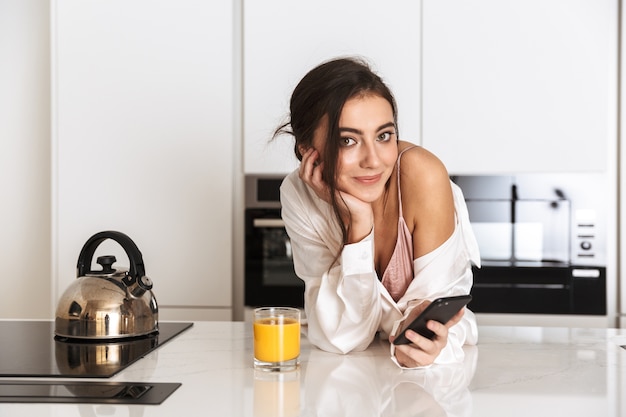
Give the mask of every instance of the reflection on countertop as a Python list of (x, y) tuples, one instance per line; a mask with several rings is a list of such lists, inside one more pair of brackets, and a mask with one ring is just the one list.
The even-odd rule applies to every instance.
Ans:
[(476, 346), (465, 347), (466, 359), (462, 364), (432, 366), (424, 369), (408, 371), (398, 368), (389, 360), (389, 346), (387, 342), (378, 340), (366, 352), (344, 355), (332, 354), (315, 349), (311, 351), (303, 381), (306, 396), (302, 416), (471, 416), (471, 397), (468, 387), (475, 370), (478, 351)]

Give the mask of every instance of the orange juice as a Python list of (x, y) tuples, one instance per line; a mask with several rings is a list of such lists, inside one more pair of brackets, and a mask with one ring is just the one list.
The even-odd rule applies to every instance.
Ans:
[(298, 320), (290, 318), (282, 318), (270, 317), (256, 320), (254, 323), (254, 357), (258, 360), (266, 362), (281, 362), (291, 360), (298, 357), (300, 352), (300, 324)]

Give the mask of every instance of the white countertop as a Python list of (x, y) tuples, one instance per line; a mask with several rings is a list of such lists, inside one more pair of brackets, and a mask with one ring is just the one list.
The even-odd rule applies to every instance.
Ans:
[(466, 348), (466, 362), (453, 366), (434, 366), (424, 370), (402, 371), (390, 361), (387, 341), (375, 341), (368, 350), (343, 356), (327, 353), (311, 347), (304, 337), (300, 371), (276, 375), (253, 371), (252, 365), (252, 343), (251, 324), (243, 322), (196, 322), (193, 327), (107, 381), (162, 382), (179, 382), (183, 385), (159, 406), (85, 404), (0, 404), (0, 416), (26, 415), (33, 416), (238, 416), (424, 416), (573, 416), (626, 416), (626, 359), (626, 330), (480, 326), (479, 346)]

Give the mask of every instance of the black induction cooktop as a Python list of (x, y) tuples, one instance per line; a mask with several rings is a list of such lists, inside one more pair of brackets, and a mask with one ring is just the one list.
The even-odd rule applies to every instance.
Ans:
[(105, 342), (92, 340), (83, 341), (54, 338), (54, 321), (0, 321), (0, 377), (64, 377), (107, 378), (116, 374), (131, 364), (164, 344), (190, 327), (193, 323), (159, 322), (159, 331), (151, 335), (121, 340), (114, 340)]

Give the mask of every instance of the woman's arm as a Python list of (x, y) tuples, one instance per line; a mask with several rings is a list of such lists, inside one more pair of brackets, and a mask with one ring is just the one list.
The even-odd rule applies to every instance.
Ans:
[[(422, 148), (416, 148), (406, 152), (402, 160), (401, 183), (405, 220), (412, 222), (414, 251), (414, 278), (406, 293), (398, 302), (399, 307), (407, 313), (415, 306), (442, 296), (469, 294), (472, 284), (471, 262), (479, 263), (477, 246), (470, 227), (464, 200), (460, 190), (450, 180), (443, 164), (433, 155)], [(446, 325), (431, 323), (437, 336), (433, 342), (415, 334), (412, 345), (396, 347), (396, 358), (406, 366), (428, 365), (434, 362), (454, 362), (463, 358), (462, 346), (465, 342), (476, 343), (476, 325), (473, 313), (466, 309)], [(395, 325), (402, 328), (401, 320)], [(417, 308), (426, 307), (424, 303)]]
[(342, 235), (339, 227), (334, 220), (330, 206), (322, 200), (305, 184), (298, 178), (298, 172), (294, 172), (285, 179), (281, 188), (282, 217), (291, 240), (295, 272), (305, 283), (305, 309), (308, 325), (308, 339), (315, 345), (324, 350), (339, 353), (345, 353), (355, 350), (363, 350), (371, 343), (379, 326), (381, 314), (380, 296), (378, 282), (373, 263), (373, 232), (359, 242), (345, 246), (335, 263), (335, 258), (341, 247)]

